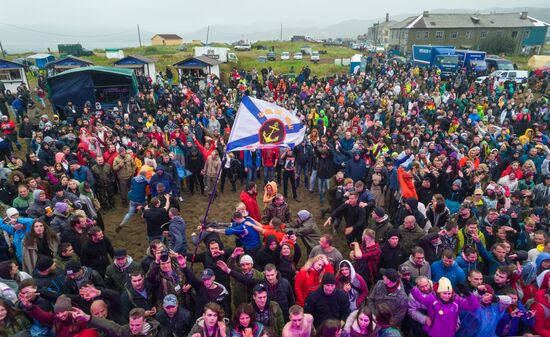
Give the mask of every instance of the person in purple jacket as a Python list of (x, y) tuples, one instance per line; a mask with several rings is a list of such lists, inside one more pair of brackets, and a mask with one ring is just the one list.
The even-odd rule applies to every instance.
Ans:
[(415, 300), (427, 307), (428, 313), (428, 318), (424, 326), (424, 330), (430, 337), (451, 337), (455, 336), (459, 313), (463, 310), (476, 310), (480, 305), (479, 300), (467, 287), (462, 284), (457, 285), (457, 288), (464, 297), (460, 297), (453, 290), (450, 280), (443, 276), (434, 286), (435, 293), (423, 294), (416, 286), (410, 291)]

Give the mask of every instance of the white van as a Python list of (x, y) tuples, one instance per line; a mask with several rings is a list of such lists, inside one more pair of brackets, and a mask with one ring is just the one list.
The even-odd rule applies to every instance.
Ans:
[[(499, 83), (503, 83), (509, 80), (514, 81), (519, 84), (525, 85), (529, 76), (529, 72), (525, 70), (496, 70), (487, 77), (495, 78)], [(476, 83), (482, 83), (487, 76), (483, 76), (476, 79)]]

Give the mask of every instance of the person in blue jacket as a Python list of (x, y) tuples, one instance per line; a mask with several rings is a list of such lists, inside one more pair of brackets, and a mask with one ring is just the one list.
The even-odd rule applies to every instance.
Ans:
[(496, 331), (497, 325), (506, 312), (507, 308), (511, 305), (512, 301), (511, 296), (503, 295), (497, 296), (491, 286), (487, 284), (484, 284), (478, 287), (478, 294), (482, 297), (480, 301), (480, 307), (474, 311), (462, 311), (459, 316), (460, 318), (460, 327), (455, 336), (458, 337), (497, 337)]
[(0, 220), (0, 228), (13, 238), (12, 243), (18, 263), (20, 266), (22, 265), (23, 241), (26, 235), (30, 230), (35, 219), (30, 218), (20, 217), (18, 212), (14, 207), (6, 209), (6, 218)]
[(11, 105), (15, 115), (17, 123), (20, 123), (23, 115), (25, 111), (25, 105), (21, 97), (22, 96), (17, 96), (13, 101)]
[[(239, 241), (242, 245), (245, 251), (245, 253), (251, 256), (256, 256), (257, 253), (262, 247), (259, 233), (254, 227), (253, 219), (244, 217), (241, 212), (238, 211), (233, 214), (232, 218), (231, 227), (225, 229), (221, 228), (220, 229), (208, 227), (206, 230), (209, 232), (215, 232), (227, 235), (235, 235), (239, 237)], [(219, 224), (223, 226), (229, 224)]]
[(497, 326), (496, 333), (499, 336), (518, 336), (530, 331), (534, 324), (534, 314), (532, 311), (528, 311), (524, 306), (521, 301), (518, 300), (518, 294), (516, 290), (510, 287), (508, 287), (503, 289), (500, 293), (508, 296), (511, 298), (511, 304), (506, 311), (500, 320)]
[(149, 184), (149, 182), (145, 176), (147, 171), (141, 171), (138, 175), (132, 178), (130, 184), (131, 185), (130, 190), (128, 193), (129, 205), (129, 209), (127, 213), (119, 225), (116, 229), (116, 232), (119, 232), (124, 224), (126, 224), (130, 219), (136, 212), (138, 210), (146, 204), (146, 189)]
[(157, 169), (156, 173), (152, 176), (150, 181), (151, 191), (151, 196), (156, 197), (158, 193), (157, 189), (157, 185), (160, 183), (164, 184), (165, 190), (164, 188), (164, 193), (169, 194), (172, 192), (174, 185), (174, 181), (171, 176), (165, 173), (163, 167), (159, 166)]
[(442, 256), (441, 260), (435, 261), (431, 266), (432, 280), (437, 283), (441, 277), (445, 277), (450, 280), (453, 287), (457, 286), (456, 285), (465, 283), (466, 277), (463, 270), (459, 266), (455, 260), (454, 252), (450, 249), (446, 249), (442, 252)]
[(366, 164), (361, 158), (361, 153), (355, 150), (352, 155), (353, 155), (352, 159), (345, 162), (345, 168), (344, 172), (346, 178), (351, 178), (355, 182), (362, 180), (366, 177), (367, 171)]
[(261, 167), (261, 152), (254, 150), (245, 150), (243, 154), (244, 156), (243, 160), (244, 166), (244, 170), (246, 174), (246, 180), (247, 184), (252, 181), (255, 181), (255, 177), (257, 173)]

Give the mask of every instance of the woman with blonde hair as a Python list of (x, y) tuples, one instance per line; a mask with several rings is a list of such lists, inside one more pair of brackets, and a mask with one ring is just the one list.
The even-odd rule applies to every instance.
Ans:
[(277, 183), (273, 181), (269, 181), (264, 187), (264, 195), (263, 197), (264, 209), (270, 204), (275, 197), (277, 193), (278, 190)]
[(324, 254), (320, 254), (312, 258), (308, 259), (304, 265), (296, 275), (295, 286), (296, 304), (297, 304), (303, 307), (308, 294), (319, 287), (323, 276), (326, 272), (334, 274), (334, 269)]

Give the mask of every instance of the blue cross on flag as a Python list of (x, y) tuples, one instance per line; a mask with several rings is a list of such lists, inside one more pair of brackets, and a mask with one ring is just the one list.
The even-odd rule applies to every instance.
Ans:
[(245, 96), (240, 104), (230, 136), (227, 146), (227, 152), (234, 151), (280, 147), (288, 147), (292, 148), (303, 141), (305, 134), (305, 125), (291, 112), (281, 107), (269, 102)]

